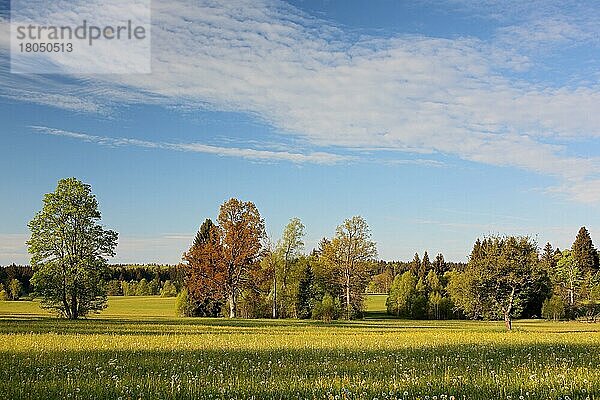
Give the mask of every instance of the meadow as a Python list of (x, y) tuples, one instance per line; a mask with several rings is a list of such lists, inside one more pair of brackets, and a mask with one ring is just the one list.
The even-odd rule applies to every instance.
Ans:
[(368, 399), (600, 399), (600, 325), (575, 322), (516, 321), (513, 332), (506, 332), (502, 323), (463, 321), (404, 321), (377, 318), (383, 315), (381, 298), (369, 298), (367, 318), (361, 321), (324, 323), (313, 321), (200, 319), (173, 317), (173, 300), (154, 297), (110, 297), (108, 308), (100, 316), (80, 321), (57, 320), (41, 310), (36, 302), (0, 302), (0, 398), (79, 399), (99, 398), (122, 399)]

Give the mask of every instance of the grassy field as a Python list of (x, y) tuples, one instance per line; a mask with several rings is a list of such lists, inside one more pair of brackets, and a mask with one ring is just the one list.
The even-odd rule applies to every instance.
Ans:
[[(325, 324), (311, 321), (184, 319), (172, 317), (173, 299), (135, 298), (111, 298), (109, 308), (97, 318), (79, 321), (64, 321), (41, 315), (36, 304), (0, 303), (0, 398), (85, 399), (91, 398), (142, 399), (293, 399), (297, 398), (340, 399), (460, 399), (600, 399), (600, 325), (517, 320), (514, 332), (505, 332), (501, 323), (454, 321), (409, 321), (366, 319), (362, 321)], [(369, 312), (376, 312), (381, 299), (370, 299)]]

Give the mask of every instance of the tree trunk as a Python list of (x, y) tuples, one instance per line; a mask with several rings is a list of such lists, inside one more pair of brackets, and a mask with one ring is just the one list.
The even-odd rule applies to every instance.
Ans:
[(272, 315), (275, 320), (277, 317), (277, 286), (276, 273), (276, 269), (274, 270), (273, 281), (273, 285), (274, 289), (272, 311)]
[(508, 331), (512, 329), (512, 321), (510, 315), (510, 313), (505, 313), (504, 317), (505, 325)]
[(237, 304), (237, 299), (235, 293), (232, 291), (229, 296), (229, 306), (230, 310), (229, 314), (229, 318), (236, 318)]
[(512, 324), (511, 315), (514, 299), (515, 292), (515, 288), (513, 287), (510, 294), (508, 304), (505, 309), (503, 306), (503, 308), (505, 325), (508, 331), (512, 329)]
[(347, 315), (347, 319), (350, 320), (351, 318), (351, 308), (350, 297), (350, 276), (351, 275), (347, 274), (346, 279), (346, 297)]
[(78, 307), (77, 296), (74, 294), (73, 293), (71, 300), (71, 319), (78, 319)]

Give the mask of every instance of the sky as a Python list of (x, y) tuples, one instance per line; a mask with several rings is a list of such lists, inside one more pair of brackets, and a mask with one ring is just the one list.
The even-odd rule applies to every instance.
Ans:
[[(203, 219), (217, 217), (219, 205), (231, 197), (254, 202), (265, 219), (268, 235), (276, 242), (289, 219), (298, 216), (306, 227), (306, 251), (310, 251), (322, 237), (331, 237), (344, 219), (360, 214), (368, 222), (382, 260), (411, 260), (415, 252), (443, 253), (447, 260), (465, 261), (476, 238), (488, 235), (530, 235), (542, 246), (548, 241), (561, 248), (570, 247), (580, 226), (586, 226), (595, 240), (600, 241), (600, 5), (593, 1), (367, 1), (152, 1), (151, 74), (15, 74), (10, 72), (8, 0), (0, 2), (0, 264), (27, 263), (28, 222), (41, 207), (43, 195), (54, 190), (59, 179), (73, 176), (91, 185), (100, 205), (103, 225), (120, 233), (117, 254), (112, 263), (178, 263)], [(81, 14), (94, 13), (92, 2), (80, 1)], [(38, 13), (47, 13), (47, 3), (39, 0)]]

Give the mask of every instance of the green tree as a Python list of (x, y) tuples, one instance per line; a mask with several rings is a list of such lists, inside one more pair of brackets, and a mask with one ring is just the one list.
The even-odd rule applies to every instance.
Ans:
[(554, 295), (550, 298), (545, 300), (542, 307), (542, 316), (547, 319), (551, 319), (556, 321), (564, 317), (565, 313), (565, 308), (564, 303), (561, 297), (557, 295)]
[(146, 279), (142, 278), (138, 283), (136, 286), (136, 295), (139, 296), (148, 296), (151, 294), (149, 285)]
[[(519, 314), (526, 300), (534, 281), (534, 270), (538, 263), (537, 245), (528, 237), (510, 237), (493, 237), (487, 238), (482, 242), (476, 242), (466, 269), (461, 273), (462, 277), (462, 292), (457, 298), (457, 304), (462, 307), (465, 312), (481, 311), (492, 317), (496, 314), (500, 314), (503, 318), (507, 329), (512, 329), (512, 318)], [(462, 295), (471, 296), (465, 304)]]
[(421, 271), (421, 266), (422, 264), (418, 253), (415, 253), (414, 257), (410, 264), (410, 271), (417, 277), (419, 277), (420, 269)]
[(177, 294), (177, 290), (174, 284), (169, 280), (168, 280), (164, 282), (163, 286), (160, 291), (160, 296), (163, 297), (175, 297)]
[(178, 316), (185, 317), (193, 316), (196, 307), (193, 303), (193, 301), (188, 294), (187, 288), (183, 288), (177, 296), (176, 301), (176, 312)]
[(122, 296), (123, 294), (121, 282), (118, 280), (114, 279), (114, 280), (109, 281), (107, 285), (107, 295), (110, 296)]
[[(303, 240), (305, 227), (299, 218), (291, 218), (283, 232), (282, 237), (277, 246), (277, 253), (281, 262), (274, 265), (280, 265), (280, 270), (274, 274), (274, 304), (277, 304), (277, 278), (278, 274), (281, 287), (281, 305), (280, 309), (282, 318), (290, 316), (290, 307), (295, 306), (294, 301), (289, 292), (288, 287), (292, 267), (296, 262), (303, 250), (304, 244)], [(276, 311), (273, 315), (277, 315)]]
[(157, 275), (156, 277), (151, 280), (148, 284), (149, 291), (150, 295), (158, 295), (160, 291), (160, 281)]
[(426, 277), (426, 282), (429, 289), (428, 302), (428, 313), (430, 318), (437, 319), (441, 319), (441, 313), (440, 306), (442, 302), (442, 286), (439, 278), (432, 268), (429, 272)]
[(388, 313), (400, 317), (408, 318), (412, 316), (412, 309), (416, 293), (416, 289), (415, 289), (417, 282), (416, 276), (410, 271), (406, 271), (401, 275), (397, 275), (394, 279), (386, 302)]
[(361, 312), (363, 298), (366, 286), (370, 278), (368, 270), (377, 254), (376, 244), (371, 239), (371, 232), (365, 220), (359, 216), (355, 216), (349, 219), (345, 220), (343, 224), (337, 227), (335, 237), (328, 243), (324, 250), (323, 255), (327, 263), (333, 270), (333, 275), (337, 277), (337, 282), (343, 286), (346, 311), (346, 318), (351, 319), (353, 315)]
[(11, 300), (19, 300), (20, 297), (23, 289), (23, 285), (22, 284), (18, 279), (15, 278), (10, 281), (8, 288), (9, 296)]
[(443, 274), (446, 270), (446, 265), (443, 254), (439, 253), (438, 253), (433, 263), (433, 268), (437, 275), (438, 274)]
[(572, 255), (578, 266), (583, 272), (591, 271), (596, 272), (598, 269), (599, 262), (598, 258), (598, 254), (593, 244), (590, 234), (585, 227), (581, 227), (571, 248)]
[(91, 187), (74, 178), (67, 178), (59, 181), (55, 191), (44, 196), (42, 210), (30, 221), (31, 239), (27, 242), (34, 274), (31, 280), (38, 295), (42, 297), (42, 307), (56, 310), (62, 315), (70, 319), (76, 319), (89, 313), (98, 311), (106, 307), (106, 290), (103, 278), (107, 271), (107, 257), (114, 257), (118, 233), (103, 228), (99, 223), (101, 216), (96, 198), (91, 192)]
[(412, 306), (412, 317), (415, 319), (425, 319), (427, 315), (428, 295), (426, 286), (423, 280), (423, 278), (419, 278), (415, 287), (415, 292), (414, 303)]
[(578, 299), (578, 291), (583, 280), (583, 273), (572, 251), (568, 250), (563, 250), (561, 256), (557, 262), (556, 268), (552, 278), (555, 289), (566, 301), (568, 305), (570, 314), (574, 313), (576, 300)]
[(306, 264), (299, 282), (299, 287), (297, 301), (297, 307), (298, 317), (302, 319), (310, 318), (312, 308), (313, 310), (315, 299), (314, 274), (310, 262), (306, 263)]
[(429, 259), (428, 253), (429, 252), (425, 251), (421, 262), (421, 266), (419, 272), (419, 277), (421, 278), (425, 278), (426, 274), (431, 270), (432, 266), (432, 265)]
[(7, 292), (6, 292), (2, 283), (0, 283), (0, 301), (5, 301), (9, 300), (9, 298)]
[(201, 225), (198, 232), (196, 234), (194, 239), (193, 246), (198, 246), (203, 243), (204, 243), (209, 239), (211, 230), (213, 228), (214, 224), (211, 219), (205, 219), (205, 220)]

